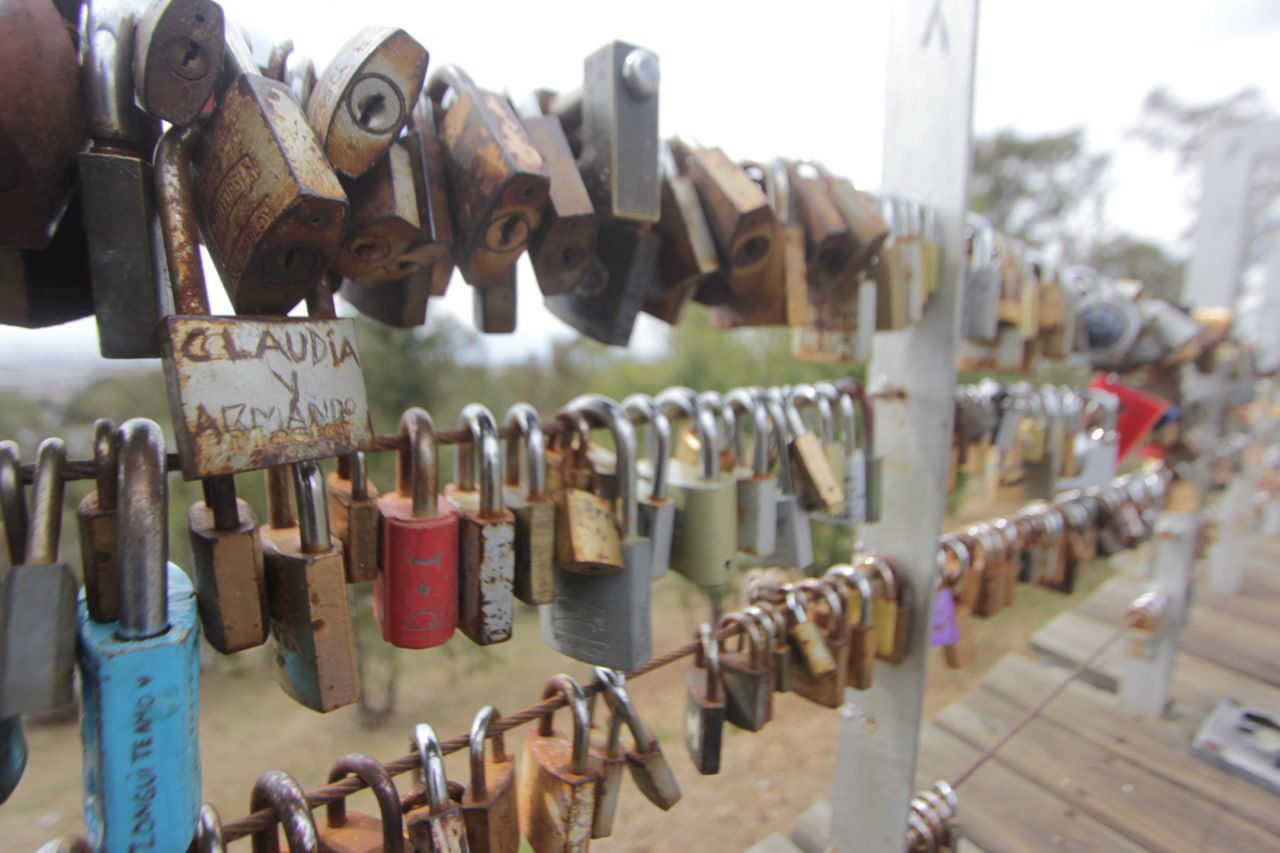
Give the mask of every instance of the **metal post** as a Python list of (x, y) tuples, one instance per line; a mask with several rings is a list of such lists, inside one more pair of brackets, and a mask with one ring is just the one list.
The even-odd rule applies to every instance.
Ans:
[(1152, 716), (1163, 716), (1170, 700), (1173, 669), (1181, 633), (1188, 617), (1190, 586), (1200, 514), (1193, 511), (1164, 511), (1156, 522), (1150, 553), (1150, 561), (1153, 590), (1165, 597), (1166, 605), (1160, 626), (1153, 636), (1136, 639), (1131, 647), (1119, 688), (1120, 699)]
[(1205, 151), (1199, 217), (1195, 233), (1193, 254), (1189, 262), (1184, 285), (1183, 301), (1194, 307), (1208, 306), (1234, 308), (1237, 300), (1248, 229), (1247, 210), (1255, 156), (1254, 126), (1222, 128), (1208, 138)]
[(940, 286), (916, 326), (900, 332), (877, 334), (868, 375), (873, 390), (879, 391), (875, 452), (884, 459), (882, 522), (863, 529), (867, 549), (888, 555), (905, 573), (915, 593), (909, 653), (901, 664), (877, 666), (874, 688), (850, 696), (843, 713), (833, 797), (832, 844), (839, 850), (901, 850), (914, 778), (929, 655), (930, 619), (936, 576), (936, 546), (945, 510), (945, 488), (951, 443), (957, 351), (959, 286), (964, 268), (963, 219), (968, 208), (977, 0), (900, 0), (892, 5), (882, 187), (928, 204), (936, 212), (942, 238)]
[(1258, 485), (1261, 461), (1256, 454), (1247, 449), (1243, 455), (1240, 471), (1227, 486), (1217, 508), (1218, 528), (1217, 542), (1207, 556), (1207, 585), (1212, 592), (1237, 595), (1243, 582), (1249, 535), (1249, 520), (1253, 512), (1253, 497)]

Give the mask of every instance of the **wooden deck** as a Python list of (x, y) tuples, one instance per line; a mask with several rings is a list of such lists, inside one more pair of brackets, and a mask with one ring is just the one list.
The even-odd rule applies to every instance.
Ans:
[[(1122, 704), (1112, 692), (1123, 669), (1126, 641), (1117, 644), (960, 789), (961, 818), (970, 846), (990, 851), (1040, 850), (1280, 851), (1280, 798), (1191, 755), (1191, 741), (1203, 718), (1225, 695), (1280, 712), (1280, 540), (1258, 540), (1251, 548), (1244, 590), (1237, 597), (1198, 592), (1176, 665), (1173, 707), (1163, 719), (1151, 718)], [(922, 733), (918, 781), (921, 788), (937, 778), (953, 778), (982, 750), (994, 742), (1067, 674), (1066, 669), (1088, 656), (1111, 633), (1142, 584), (1132, 576), (1117, 576), (1072, 610), (1058, 616), (1032, 638), (1032, 647), (1042, 660), (1014, 653), (1005, 656), (984, 678), (979, 687), (940, 712)]]

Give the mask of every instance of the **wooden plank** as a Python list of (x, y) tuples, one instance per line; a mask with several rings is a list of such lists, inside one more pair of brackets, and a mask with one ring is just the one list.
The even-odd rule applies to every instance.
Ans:
[[(1030, 637), (1030, 645), (1035, 652), (1053, 661), (1071, 667), (1087, 657), (1101, 645), (1115, 631), (1115, 623), (1106, 623), (1075, 611), (1068, 611), (1058, 615)], [(1115, 690), (1123, 673), (1126, 653), (1124, 641), (1119, 641), (1100, 657), (1080, 678), (1086, 682), (1109, 691)]]
[[(1137, 851), (1141, 848), (1085, 813), (1070, 806), (1011, 770), (998, 760), (992, 760), (972, 776), (959, 791), (961, 824), (964, 835), (981, 848), (992, 851), (1042, 851), (1049, 847), (1063, 851)], [(918, 787), (925, 787), (938, 778), (953, 778), (978, 755), (977, 749), (930, 723), (923, 730), (919, 744)]]
[(1227, 614), (1233, 617), (1250, 620), (1263, 629), (1273, 631), (1280, 625), (1280, 599), (1257, 594), (1227, 595), (1202, 589), (1197, 591), (1197, 597), (1193, 607), (1193, 612), (1203, 608), (1208, 608), (1215, 612)]
[[(1275, 848), (1277, 838), (1263, 829), (1223, 811), (1184, 788), (1045, 719), (1037, 718), (1000, 752), (1000, 760), (1018, 774), (1048, 790), (1055, 791), (1063, 801), (1087, 813), (1138, 844), (1157, 850), (1202, 850), (1223, 846), (1243, 850), (1266, 850)], [(980, 749), (993, 744), (1025, 712), (993, 691), (980, 687), (936, 716), (935, 724)]]
[[(1154, 720), (1122, 704), (1116, 696), (1083, 684), (1073, 683), (1042, 712), (1042, 717), (1063, 727), (1150, 770), (1276, 835), (1280, 846), (1280, 799), (1260, 788), (1192, 755), (1190, 745), (1204, 715), (1179, 706), (1166, 719)], [(1026, 711), (1060, 682), (1067, 672), (1061, 668), (1044, 665), (1022, 655), (1008, 654), (985, 675), (981, 685)]]

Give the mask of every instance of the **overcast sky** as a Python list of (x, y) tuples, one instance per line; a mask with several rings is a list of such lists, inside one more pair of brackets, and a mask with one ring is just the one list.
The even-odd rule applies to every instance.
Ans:
[[(376, 24), (401, 25), (428, 47), (432, 63), (457, 62), (485, 89), (521, 91), (536, 87), (571, 88), (580, 82), (583, 56), (613, 38), (652, 48), (662, 61), (661, 119), (663, 136), (676, 133), (722, 147), (734, 158), (801, 157), (817, 159), (869, 189), (879, 183), (889, 3), (746, 2), (546, 3), (520, 2), (448, 3), (330, 0), (222, 0), (229, 19), (244, 23), (263, 42), (288, 36), (321, 67), (358, 28)], [(1176, 241), (1189, 222), (1189, 189), (1176, 177), (1172, 162), (1125, 138), (1149, 89), (1159, 84), (1193, 101), (1221, 98), (1248, 84), (1260, 88), (1274, 109), (1280, 102), (1280, 4), (1274, 0), (1076, 0), (1070, 3), (981, 0), (974, 124), (979, 135), (1007, 127), (1034, 134), (1085, 126), (1091, 148), (1114, 151), (1108, 219), (1117, 227), (1186, 251)], [(92, 319), (54, 329), (33, 331), (0, 328), (0, 354), (14, 370), (30, 369), (55, 352), (81, 352), (96, 361), (97, 341)], [(542, 348), (569, 330), (541, 309), (533, 275), (523, 260), (518, 334), (487, 337), (490, 355), (507, 360)], [(470, 322), (470, 290), (456, 275), (448, 296), (430, 310), (455, 312)], [(661, 342), (661, 324), (645, 319), (632, 341), (642, 348)], [(215, 313), (229, 311), (215, 277), (209, 278)]]

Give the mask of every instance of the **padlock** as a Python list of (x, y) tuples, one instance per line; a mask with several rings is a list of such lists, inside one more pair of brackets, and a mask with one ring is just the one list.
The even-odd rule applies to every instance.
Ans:
[[(319, 834), (304, 791), (289, 773), (279, 770), (269, 770), (261, 775), (254, 783), (250, 800), (250, 811), (255, 812), (264, 809), (270, 809), (284, 833), (289, 853), (308, 853), (319, 850)], [(251, 840), (253, 853), (278, 853), (279, 849), (277, 829), (274, 824), (269, 828), (255, 832)]]
[(472, 292), (473, 306), (473, 321), (477, 330), (485, 334), (509, 334), (515, 331), (517, 324), (517, 303), (518, 287), (516, 270), (514, 266), (505, 272), (501, 280), (488, 286), (474, 288)]
[(428, 413), (415, 406), (402, 413), (399, 432), (406, 446), (397, 451), (396, 489), (380, 496), (382, 559), (374, 585), (374, 611), (386, 641), (401, 648), (427, 648), (441, 645), (453, 635), (458, 621), (458, 582), (459, 520), (456, 506), (438, 496), (438, 459), (435, 427)]
[(793, 477), (801, 491), (806, 509), (821, 508), (831, 509), (843, 503), (844, 499), (840, 483), (830, 465), (818, 436), (808, 428), (799, 414), (798, 402), (805, 401), (816, 405), (818, 395), (812, 385), (800, 385), (791, 389), (791, 393), (786, 396), (785, 411), (788, 428), (788, 452), (792, 463)]
[[(605, 735), (593, 741), (590, 748), (598, 770), (592, 826), (590, 835), (592, 839), (604, 838), (611, 835), (623, 784), (624, 771), (627, 765), (626, 757), (621, 747), (622, 718), (610, 706), (605, 712), (607, 722), (602, 726), (597, 726), (594, 719), (596, 703), (594, 694), (588, 702), (593, 717), (592, 728), (602, 728)], [(599, 692), (604, 692), (604, 687), (615, 675), (615, 671), (597, 666), (594, 670), (596, 682), (600, 685)], [(617, 679), (626, 679), (621, 673), (616, 673)]]
[(432, 295), (433, 268), (417, 268), (417, 264), (413, 262), (414, 269), (397, 279), (376, 284), (361, 285), (346, 278), (339, 287), (340, 295), (364, 314), (394, 328), (412, 328), (426, 324), (429, 299)]
[[(469, 846), (472, 853), (516, 853), (520, 845), (520, 826), (517, 812), (516, 767), (514, 757), (507, 754), (502, 733), (488, 733), (493, 722), (502, 715), (492, 706), (485, 706), (477, 714), (472, 723), (469, 739), (470, 781), (460, 802)], [(493, 742), (492, 753), (486, 754), (485, 743), (491, 737)]]
[(799, 161), (788, 165), (792, 190), (797, 202), (797, 209), (805, 240), (805, 264), (809, 280), (820, 289), (828, 289), (846, 284), (853, 272), (852, 267), (856, 246), (848, 223), (833, 199), (829, 187), (829, 176), (824, 175), (820, 165), (807, 161)]
[(827, 506), (816, 504), (807, 506), (812, 514), (822, 510), (827, 515), (838, 516), (844, 512), (845, 502), (843, 492), (843, 460), (840, 446), (836, 441), (835, 422), (831, 396), (826, 392), (819, 391), (816, 385), (803, 383), (779, 389), (794, 405), (796, 409), (809, 411), (811, 419), (807, 426), (808, 433), (813, 436), (820, 453), (826, 459), (826, 467), (841, 486), (840, 502)]
[(138, 105), (149, 114), (176, 125), (188, 125), (199, 116), (212, 95), (221, 70), (225, 41), (225, 25), (222, 7), (212, 0), (152, 0), (137, 22), (132, 57), (133, 86)]
[[(963, 586), (971, 582), (972, 553), (960, 538), (946, 537), (939, 544), (939, 562), (942, 567), (943, 583), (949, 588), (954, 604), (954, 616), (956, 628), (956, 638), (954, 643), (944, 645), (943, 649), (945, 665), (953, 669), (963, 669), (971, 664), (976, 654), (976, 642), (973, 631), (972, 609), (963, 590)], [(953, 559), (956, 565), (954, 573), (948, 569)]]
[(869, 689), (872, 684), (875, 661), (879, 647), (877, 630), (874, 618), (874, 588), (866, 568), (856, 568), (847, 564), (840, 564), (830, 568), (823, 576), (844, 590), (844, 604), (846, 612), (851, 612), (852, 608), (849, 593), (857, 592), (859, 603), (859, 617), (857, 622), (849, 625), (849, 649), (846, 673), (847, 685), (859, 690)]
[(996, 257), (995, 232), (989, 221), (977, 214), (969, 213), (966, 218), (966, 230), (968, 234), (968, 247), (965, 280), (965, 298), (962, 305), (961, 330), (963, 337), (970, 341), (985, 344), (996, 342), (998, 332), (998, 302), (1000, 294), (1000, 270)]
[(812, 165), (824, 181), (831, 200), (848, 227), (852, 244), (848, 270), (849, 276), (855, 276), (869, 269), (891, 233), (889, 225), (882, 217), (878, 206), (872, 198), (856, 189), (849, 179), (832, 175), (822, 164), (810, 161)]
[[(3, 535), (0, 539), (0, 576), (8, 575), (14, 563), (21, 563), (26, 553), (27, 509), (23, 495), (17, 446), (13, 441), (0, 441), (0, 518), (3, 522)], [(21, 780), (28, 758), (28, 751), (21, 715), (0, 719), (0, 803), (7, 801)]]
[(357, 451), (337, 458), (336, 471), (327, 476), (328, 512), (333, 535), (342, 543), (344, 564), (348, 584), (374, 580), (378, 572), (380, 515), (377, 501), (378, 491), (368, 479), (366, 454), (362, 451)]
[(517, 768), (518, 810), (521, 832), (535, 851), (584, 851), (588, 849), (595, 810), (595, 797), (599, 773), (598, 763), (589, 750), (589, 710), (581, 686), (569, 676), (560, 674), (547, 681), (542, 698), (562, 696), (568, 705), (573, 721), (571, 738), (554, 729), (551, 714), (544, 715), (525, 735), (523, 760)]
[(615, 448), (618, 487), (617, 510), (607, 521), (619, 535), (622, 571), (606, 575), (586, 575), (557, 570), (555, 601), (539, 611), (543, 641), (567, 656), (589, 663), (629, 672), (649, 661), (652, 653), (651, 621), (652, 569), (649, 540), (640, 535), (635, 494), (635, 433), (625, 412), (612, 399), (591, 393), (571, 400), (563, 412), (568, 418), (588, 418), (592, 426), (608, 428)]
[(388, 150), (407, 122), (421, 92), (429, 58), (426, 49), (403, 30), (386, 27), (368, 27), (355, 35), (343, 46), (320, 77), (306, 106), (306, 118), (325, 155), (337, 170), (348, 177), (357, 178), (367, 173)]
[(759, 280), (751, 289), (742, 292), (731, 287), (711, 305), (710, 316), (712, 328), (776, 326), (802, 326), (808, 322), (808, 289), (806, 284), (804, 229), (794, 211), (796, 203), (790, 185), (790, 177), (783, 161), (776, 160), (769, 163), (743, 163), (743, 170), (764, 192), (773, 216), (772, 247)]
[(515, 569), (515, 517), (503, 504), (502, 447), (496, 423), (490, 411), (482, 405), (473, 403), (463, 408), (458, 419), (458, 428), (469, 432), (469, 440), (457, 444), (457, 485), (445, 491), (459, 509), (459, 624), (465, 634), (476, 644), (486, 645), (511, 639), (513, 612), (513, 588)]
[(270, 622), (268, 613), (263, 548), (258, 533), (258, 519), (251, 506), (237, 497), (233, 475), (220, 475), (202, 480), (205, 500), (194, 503), (188, 511), (188, 527), (199, 613), (205, 639), (221, 653), (227, 654), (262, 645), (266, 641)]
[[(439, 133), (448, 151), (447, 172), (454, 217), (455, 261), (465, 280), (475, 288), (501, 284), (526, 246), (531, 233), (539, 227), (551, 184), (546, 166), (505, 97), (479, 89), (464, 71), (448, 64), (433, 71), (427, 83), (427, 93), (444, 114), (436, 116)], [(452, 102), (446, 102), (445, 95), (452, 90)]]
[[(550, 603), (554, 596), (555, 504), (546, 491), (546, 460), (542, 427), (536, 409), (527, 403), (517, 402), (508, 409), (504, 421), (507, 427), (516, 431), (516, 435), (507, 439), (504, 469), (504, 503), (515, 516), (515, 571), (513, 589), (515, 596), (527, 604), (538, 605)], [(523, 484), (520, 472), (523, 467), (526, 471)], [(524, 453), (521, 457), (521, 440), (524, 444)]]
[(403, 255), (420, 238), (421, 227), (412, 152), (408, 146), (392, 145), (363, 175), (341, 181), (349, 201), (348, 223), (342, 244), (333, 260), (332, 270), (358, 282), (377, 275)]
[(117, 618), (118, 580), (115, 562), (116, 540), (116, 519), (118, 454), (116, 446), (117, 432), (113, 421), (103, 418), (94, 421), (94, 462), (96, 489), (81, 500), (77, 507), (83, 583), (90, 616), (96, 622), (114, 622)]
[[(577, 418), (578, 435), (576, 446), (552, 449), (548, 456), (557, 460), (553, 474), (557, 484), (552, 488), (557, 504), (555, 541), (557, 571), (597, 576), (619, 573), (623, 567), (620, 536), (617, 526), (610, 491), (606, 486), (597, 461), (590, 457), (589, 427), (583, 419)], [(565, 426), (565, 436), (569, 435), (570, 416), (560, 419)], [(613, 491), (616, 495), (616, 461), (615, 457), (615, 482)]]
[(909, 309), (910, 283), (910, 272), (903, 246), (908, 241), (905, 211), (889, 196), (871, 197), (878, 208), (881, 219), (888, 227), (888, 235), (881, 245), (869, 273), (876, 283), (877, 293), (876, 301), (877, 313), (876, 327), (878, 331), (892, 331), (907, 328), (911, 322)]
[(673, 326), (679, 319), (685, 306), (694, 294), (718, 275), (720, 267), (714, 239), (691, 178), (679, 172), (669, 143), (663, 143), (658, 151), (662, 181), (660, 218), (656, 227), (661, 239), (656, 273), (645, 295), (641, 310)]
[(876, 628), (877, 642), (877, 658), (890, 663), (900, 663), (908, 652), (914, 602), (911, 587), (907, 579), (888, 559), (876, 554), (868, 554), (860, 557), (854, 568), (865, 570), (879, 586), (879, 594), (875, 596), (872, 606), (872, 621)]
[(0, 184), (6, 188), (0, 201), (0, 245), (17, 249), (40, 250), (48, 248), (71, 197), (75, 179), (75, 156), (82, 146), (84, 132), (76, 50), (67, 27), (52, 4), (39, 0), (21, 0), (5, 3), (0, 11), (0, 31), (6, 35), (5, 65), (0, 84)]
[[(287, 695), (314, 711), (327, 712), (354, 702), (359, 698), (359, 680), (356, 666), (352, 620), (348, 600), (340, 543), (331, 537), (328, 522), (324, 475), (317, 462), (308, 461), (267, 470), (268, 524), (258, 527), (263, 552), (272, 652), (276, 680)], [(290, 500), (290, 484), (297, 503), (296, 516)]]
[(330, 768), (328, 778), (330, 784), (344, 780), (349, 774), (358, 777), (372, 792), (379, 809), (378, 817), (348, 811), (345, 797), (334, 800), (326, 806), (325, 826), (319, 828), (319, 849), (327, 853), (403, 853), (406, 848), (406, 835), (399, 794), (393, 779), (383, 765), (368, 755), (352, 753), (339, 758)]
[(816, 596), (825, 601), (827, 628), (821, 630), (812, 619), (805, 624), (814, 625), (814, 632), (819, 634), (820, 642), (827, 651), (833, 664), (831, 670), (820, 675), (803, 666), (794, 669), (793, 691), (798, 695), (825, 706), (835, 708), (843, 703), (849, 668), (850, 640), (847, 615), (842, 596), (829, 584), (810, 579), (799, 583), (796, 587), (805, 594)]
[[(94, 850), (186, 849), (195, 832), (200, 804), (200, 757), (198, 741), (199, 655), (196, 597), (185, 572), (168, 561), (166, 457), (161, 427), (144, 419), (130, 419), (119, 427), (117, 567), (119, 574), (118, 622), (98, 623), (90, 619), (83, 595), (78, 610), (78, 659), (82, 688), (81, 737), (84, 757), (85, 825)], [(43, 513), (37, 504), (33, 520), (38, 521)]]
[(739, 551), (758, 557), (768, 557), (774, 553), (778, 526), (779, 479), (771, 473), (769, 413), (764, 403), (745, 388), (731, 390), (725, 399), (740, 424), (743, 416), (749, 416), (752, 423), (753, 442), (750, 467), (741, 464), (746, 458), (741, 439), (743, 431), (739, 428), (735, 430), (735, 439), (739, 446), (738, 456), (740, 465), (736, 472), (737, 540)]
[(87, 242), (83, 229), (82, 204), (78, 193), (71, 197), (48, 249), (39, 251), (0, 247), (0, 324), (29, 328), (42, 328), (93, 315), (94, 309)]
[(866, 456), (859, 433), (855, 396), (848, 387), (843, 390), (830, 382), (817, 382), (814, 386), (820, 397), (827, 401), (828, 406), (834, 407), (832, 424), (839, 425), (840, 442), (830, 441), (827, 445), (828, 457), (833, 469), (841, 474), (841, 483), (845, 501), (832, 513), (813, 513), (814, 519), (851, 527), (866, 522)]
[(855, 470), (860, 466), (863, 470), (863, 483), (865, 491), (864, 514), (866, 523), (878, 523), (881, 518), (883, 499), (883, 458), (875, 454), (875, 435), (874, 406), (864, 385), (850, 379), (835, 383), (842, 394), (852, 396), (857, 405), (858, 423), (858, 440), (855, 447), (853, 466)]
[(920, 233), (922, 264), (922, 290), (926, 303), (938, 289), (941, 280), (940, 253), (941, 232), (936, 213), (931, 207), (920, 205)]
[(671, 569), (705, 590), (718, 590), (728, 585), (737, 547), (737, 488), (735, 478), (721, 471), (721, 439), (719, 424), (711, 409), (686, 395), (682, 389), (672, 388), (657, 394), (656, 401), (668, 416), (689, 418), (695, 430), (699, 457), (697, 467), (693, 469), (673, 461), (671, 465), (670, 484), (676, 508), (671, 557)]
[(800, 666), (791, 666), (793, 691), (803, 679), (812, 684), (833, 676), (836, 668), (836, 663), (820, 629), (809, 617), (802, 591), (794, 587), (785, 591), (785, 606), (792, 619), (788, 634), (793, 656), (800, 661)]
[(410, 840), (414, 850), (424, 853), (465, 853), (469, 851), (466, 827), (461, 808), (450, 799), (443, 755), (437, 735), (431, 725), (419, 724), (414, 727), (411, 744), (421, 763), (427, 797), (427, 808), (409, 813), (406, 821)]
[(225, 853), (225, 844), (221, 819), (217, 809), (212, 803), (206, 802), (201, 804), (195, 834), (190, 849), (193, 853)]
[[(613, 670), (605, 670), (602, 693), (612, 713), (611, 734), (613, 725), (625, 724), (632, 737), (634, 747), (626, 752), (626, 762), (633, 780), (640, 792), (652, 803), (665, 811), (673, 807), (682, 797), (678, 783), (653, 731), (642, 722), (626, 689), (624, 674)], [(598, 678), (602, 670), (597, 670)]]
[(686, 702), (684, 720), (684, 739), (686, 748), (696, 770), (703, 775), (717, 775), (720, 769), (723, 730), (727, 712), (719, 656), (719, 645), (709, 623), (701, 623), (695, 638), (699, 642), (693, 661), (693, 665), (686, 678)]
[[(743, 294), (751, 292), (760, 285), (772, 254), (779, 248), (775, 246), (775, 215), (764, 192), (748, 175), (745, 170), (734, 163), (718, 148), (698, 148), (689, 150), (684, 166), (697, 190), (717, 247), (723, 279), (728, 292)], [(701, 301), (705, 297), (694, 294)]]
[[(668, 573), (674, 533), (676, 504), (668, 492), (668, 484), (671, 437), (670, 421), (657, 405), (653, 398), (643, 394), (634, 394), (622, 400), (620, 404), (634, 424), (648, 423), (647, 441), (649, 465), (643, 472), (641, 467), (644, 460), (637, 460), (637, 508), (639, 515), (639, 534), (649, 540), (652, 559), (652, 578), (656, 580)], [(647, 480), (648, 494), (644, 494)]]
[(788, 419), (784, 412), (780, 396), (773, 397), (762, 393), (758, 395), (764, 402), (770, 416), (770, 430), (777, 454), (779, 473), (778, 503), (776, 513), (777, 525), (772, 559), (780, 566), (803, 569), (812, 564), (814, 556), (810, 518), (801, 505), (801, 496), (793, 478), (791, 458), (788, 452)]
[(774, 677), (764, 634), (759, 622), (742, 614), (728, 613), (721, 617), (717, 626), (717, 634), (729, 626), (738, 627), (737, 648), (733, 651), (722, 645), (718, 652), (723, 679), (727, 721), (734, 726), (752, 732), (759, 731), (772, 717), (772, 697), (774, 690)]
[(598, 224), (596, 253), (583, 278), (572, 292), (545, 298), (545, 305), (550, 312), (578, 331), (599, 342), (615, 346), (628, 346), (637, 315), (656, 272), (661, 242), (660, 235), (648, 227), (615, 220), (600, 220)]
[(454, 268), (454, 233), (448, 185), (448, 150), (437, 132), (433, 102), (424, 91), (414, 111), (411, 127), (398, 142), (409, 151), (414, 168), (415, 186), (421, 231), (417, 240), (384, 274), (388, 280), (403, 276), (418, 269), (429, 270), (431, 296), (441, 297), (445, 295)]
[(48, 438), (38, 446), (26, 555), (22, 563), (12, 566), (0, 581), (0, 719), (15, 717), (25, 713), (60, 708), (73, 701), (72, 673), (76, 652), (76, 581), (69, 567), (58, 561), (64, 490), (65, 445), (60, 438)]
[(195, 193), (207, 246), (236, 313), (284, 316), (312, 291), (338, 252), (347, 220), (347, 196), (287, 86), (259, 75), (255, 66), (246, 68), (237, 58), (239, 34), (232, 28), (227, 31), (227, 51), (224, 61), (234, 78), (224, 92), (197, 147)]
[(743, 610), (743, 615), (754, 620), (762, 631), (769, 659), (770, 670), (773, 674), (773, 688), (775, 692), (790, 692), (792, 685), (791, 660), (790, 650), (787, 643), (778, 639), (786, 634), (786, 617), (782, 610), (775, 607), (768, 610), (752, 604)]
[(594, 208), (559, 119), (553, 116), (525, 116), (523, 123), (530, 140), (544, 159), (551, 182), (548, 203), (542, 214), (542, 222), (529, 236), (529, 255), (541, 292), (545, 295), (563, 294), (573, 290), (582, 279), (595, 253), (596, 225)]

